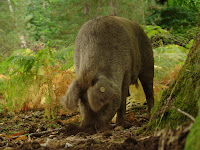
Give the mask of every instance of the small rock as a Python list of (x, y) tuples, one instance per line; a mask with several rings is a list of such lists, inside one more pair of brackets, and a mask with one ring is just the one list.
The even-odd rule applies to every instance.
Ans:
[(65, 146), (65, 148), (70, 148), (74, 146), (74, 145), (70, 143), (66, 143)]

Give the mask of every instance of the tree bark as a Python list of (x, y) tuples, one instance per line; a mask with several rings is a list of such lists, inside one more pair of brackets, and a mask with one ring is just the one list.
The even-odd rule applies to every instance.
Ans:
[(8, 0), (9, 8), (11, 13), (13, 14), (14, 13), (13, 10), (10, 0)]
[(86, 17), (88, 14), (90, 10), (90, 6), (88, 2), (86, 2), (84, 6), (84, 16)]
[(116, 9), (116, 2), (112, 0), (110, 2), (110, 15), (113, 16), (117, 16)]
[[(185, 147), (184, 149), (187, 150), (199, 150), (200, 148), (200, 142), (199, 144), (200, 138), (200, 98), (199, 96), (198, 102), (197, 101), (199, 107), (198, 108), (198, 114), (194, 123), (192, 127), (188, 136), (187, 137)], [(200, 61), (200, 59), (199, 57), (200, 53), (200, 34), (199, 34), (196, 41), (195, 42), (193, 46), (194, 47), (196, 47), (196, 50), (194, 48), (192, 53), (191, 51), (190, 55), (191, 57), (193, 53), (195, 53), (195, 51), (198, 51), (196, 54), (199, 56), (197, 56), (199, 59), (198, 60), (198, 64)], [(200, 68), (199, 64), (198, 65), (198, 69), (200, 70), (199, 68)], [(199, 83), (198, 88), (200, 88), (200, 84)], [(199, 74), (200, 72), (195, 72)], [(199, 77), (198, 80), (200, 80)], [(199, 95), (199, 93), (197, 94)]]

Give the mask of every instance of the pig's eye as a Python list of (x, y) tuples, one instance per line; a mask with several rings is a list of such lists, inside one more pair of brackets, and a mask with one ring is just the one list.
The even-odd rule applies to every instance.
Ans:
[(105, 92), (105, 87), (100, 87), (100, 92), (103, 93)]
[(93, 87), (96, 83), (97, 83), (98, 79), (99, 78), (94, 78), (91, 83)]

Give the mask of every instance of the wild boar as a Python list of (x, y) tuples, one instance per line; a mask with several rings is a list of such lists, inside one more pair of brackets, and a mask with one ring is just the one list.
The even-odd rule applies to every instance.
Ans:
[(147, 36), (139, 25), (125, 18), (113, 16), (104, 16), (96, 18), (85, 23), (81, 28), (75, 40), (74, 53), (74, 59), (75, 71), (77, 75), (77, 79), (73, 81), (63, 99), (64, 104), (68, 109), (73, 110), (76, 108), (79, 101), (80, 111), (82, 118), (81, 127), (90, 127), (98, 130), (108, 125), (112, 118), (117, 112), (117, 124), (121, 125), (125, 122), (126, 100), (128, 93), (129, 85), (137, 83), (137, 78), (141, 81), (146, 97), (148, 108), (148, 115), (154, 104), (153, 88), (154, 64), (153, 54), (151, 44)]

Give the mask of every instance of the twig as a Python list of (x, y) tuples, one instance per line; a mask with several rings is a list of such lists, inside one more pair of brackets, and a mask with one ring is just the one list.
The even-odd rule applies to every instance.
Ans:
[(45, 131), (34, 133), (29, 134), (28, 136), (29, 140), (30, 140), (32, 136), (38, 137), (43, 135), (46, 134), (56, 131), (59, 131), (63, 129), (64, 128), (56, 128), (58, 129), (48, 130), (50, 131)]
[(169, 109), (169, 106), (167, 105), (170, 104), (170, 100), (172, 100), (172, 96), (173, 92), (174, 92), (179, 80), (181, 79), (179, 77), (176, 81), (175, 79), (175, 84), (172, 90), (171, 91), (170, 95), (167, 99), (166, 105), (167, 107), (168, 106), (167, 108), (166, 106), (165, 109), (163, 112), (165, 112), (161, 115), (160, 120), (158, 124), (160, 124), (163, 117), (164, 117), (164, 113), (168, 110), (166, 109)]
[(165, 84), (165, 86), (169, 86), (174, 80), (170, 80), (169, 82)]
[(185, 115), (190, 118), (194, 123), (195, 119), (192, 115), (191, 115), (186, 112), (181, 110), (182, 109), (177, 108), (174, 106), (171, 107), (173, 108), (179, 112)]
[(135, 115), (135, 118), (142, 118), (148, 120), (149, 120), (146, 116), (142, 115)]
[(173, 104), (169, 103), (168, 106), (163, 106), (162, 108), (155, 112), (153, 116), (151, 117), (150, 122), (152, 122), (157, 119), (158, 116), (163, 114), (171, 108), (169, 107)]

